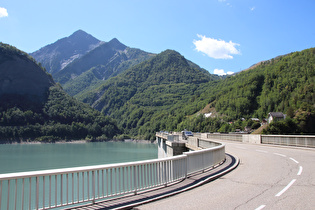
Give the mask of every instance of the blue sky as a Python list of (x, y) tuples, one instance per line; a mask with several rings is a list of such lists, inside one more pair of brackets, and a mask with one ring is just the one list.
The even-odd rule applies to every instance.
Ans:
[(48, 44), (55, 42), (59, 39), (70, 35), (77, 30), (81, 29), (103, 41), (108, 41), (115, 37), (128, 46), (138, 48), (149, 52), (158, 53), (167, 49), (174, 49), (190, 60), (212, 73), (221, 74), (243, 70), (260, 61), (270, 59), (276, 56), (313, 47), (315, 47), (315, 0), (309, 0), (185, 0), (0, 0), (0, 41), (14, 46), (26, 52), (33, 52)]

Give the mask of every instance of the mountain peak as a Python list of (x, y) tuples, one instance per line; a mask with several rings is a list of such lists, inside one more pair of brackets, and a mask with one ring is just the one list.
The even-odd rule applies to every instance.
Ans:
[(99, 42), (100, 41), (91, 35), (80, 29), (76, 31), (73, 34), (68, 37), (64, 38), (65, 39), (72, 41), (72, 40), (79, 41), (75, 39), (80, 39), (82, 41), (81, 39), (86, 40), (86, 39), (90, 39), (94, 41), (98, 40), (97, 41)]
[(117, 38), (114, 38), (107, 43), (108, 44), (113, 48), (120, 50), (124, 50), (127, 46), (121, 43)]
[(80, 34), (88, 34), (86, 32), (81, 29), (80, 29), (76, 31), (71, 35)]
[(67, 37), (60, 39), (53, 43), (42, 48), (41, 49), (30, 54), (32, 56), (46, 68), (48, 72), (53, 74), (63, 69), (70, 63), (86, 54), (101, 44), (102, 42), (91, 35), (82, 30), (78, 30), (71, 35)]

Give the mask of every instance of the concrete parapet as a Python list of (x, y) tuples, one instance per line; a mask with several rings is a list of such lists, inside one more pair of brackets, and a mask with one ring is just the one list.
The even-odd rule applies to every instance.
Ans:
[[(174, 138), (169, 138), (169, 136), (175, 137), (173, 135), (165, 136), (157, 135), (156, 138), (156, 140), (158, 144), (158, 158), (163, 158), (170, 157), (183, 154), (183, 152), (187, 152), (189, 149), (186, 147), (185, 142), (175, 141), (174, 142)], [(169, 139), (173, 140), (171, 141), (167, 140)], [(177, 134), (177, 138), (179, 137)], [(176, 135), (175, 136), (176, 138)]]
[(257, 135), (252, 134), (248, 135), (242, 135), (242, 142), (247, 143), (257, 144), (261, 144), (261, 135)]
[(261, 135), (261, 140), (262, 144), (267, 144), (282, 145), (287, 146), (306, 147), (315, 148), (315, 136), (305, 135)]
[(198, 148), (199, 144), (198, 143), (198, 138), (196, 137), (188, 137), (187, 141), (188, 139), (188, 142), (187, 143), (192, 146)]
[(198, 147), (199, 146), (201, 148), (211, 148), (217, 146), (218, 146), (221, 144), (216, 142), (210, 141), (208, 140), (210, 139), (199, 139)]
[[(187, 141), (179, 145), (175, 144), (166, 144), (166, 143), (159, 145), (159, 158), (168, 157), (175, 155), (182, 154), (183, 151), (188, 150), (197, 150), (201, 148), (208, 148), (211, 146), (209, 142), (214, 141), (226, 140), (231, 141), (235, 141), (253, 144), (270, 144), (287, 146), (304, 147), (315, 148), (315, 136), (305, 135), (273, 135), (235, 134), (206, 133), (197, 133), (199, 134), (188, 138)], [(161, 139), (160, 143), (161, 142), (165, 141), (176, 142), (181, 142), (181, 135), (173, 135), (162, 133), (157, 133), (156, 137)], [(187, 143), (185, 147), (185, 143)]]
[(174, 142), (166, 141), (167, 149), (167, 157), (170, 157), (183, 154), (183, 152), (187, 152), (189, 150), (186, 148), (186, 144), (183, 142)]
[(213, 133), (208, 133), (207, 135), (207, 139), (211, 139), (215, 141), (216, 140), (224, 140), (235, 141), (242, 142), (242, 136), (244, 135), (240, 134), (229, 134)]
[(179, 135), (168, 135), (167, 138), (168, 141), (179, 141)]
[(208, 134), (211, 134), (209, 133), (201, 133), (201, 134), (200, 138), (205, 139), (209, 138), (208, 137)]
[(186, 148), (187, 148), (192, 151), (202, 150), (201, 149), (201, 148), (191, 145), (188, 143), (185, 144)]

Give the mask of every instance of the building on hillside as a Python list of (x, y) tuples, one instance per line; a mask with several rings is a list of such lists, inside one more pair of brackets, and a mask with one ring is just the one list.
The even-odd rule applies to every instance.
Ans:
[(210, 113), (206, 113), (204, 114), (205, 118), (207, 118), (211, 116), (212, 115), (211, 111)]
[(272, 121), (276, 121), (285, 119), (286, 115), (281, 112), (270, 112), (268, 115), (268, 123), (271, 123)]

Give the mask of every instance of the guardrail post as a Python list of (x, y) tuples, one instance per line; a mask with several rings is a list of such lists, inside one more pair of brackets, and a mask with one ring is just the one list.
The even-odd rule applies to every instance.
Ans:
[(92, 171), (92, 198), (93, 196), (92, 204), (96, 203), (95, 202), (95, 171)]
[(37, 175), (36, 180), (36, 209), (40, 208), (39, 207), (39, 178)]
[(10, 180), (8, 180), (8, 193), (7, 197), (8, 195), (7, 200), (7, 210), (9, 210), (9, 205), (10, 201), (9, 203), (10, 197)]
[(136, 170), (136, 166), (133, 166), (134, 178), (134, 195), (138, 194), (137, 193), (137, 183)]

